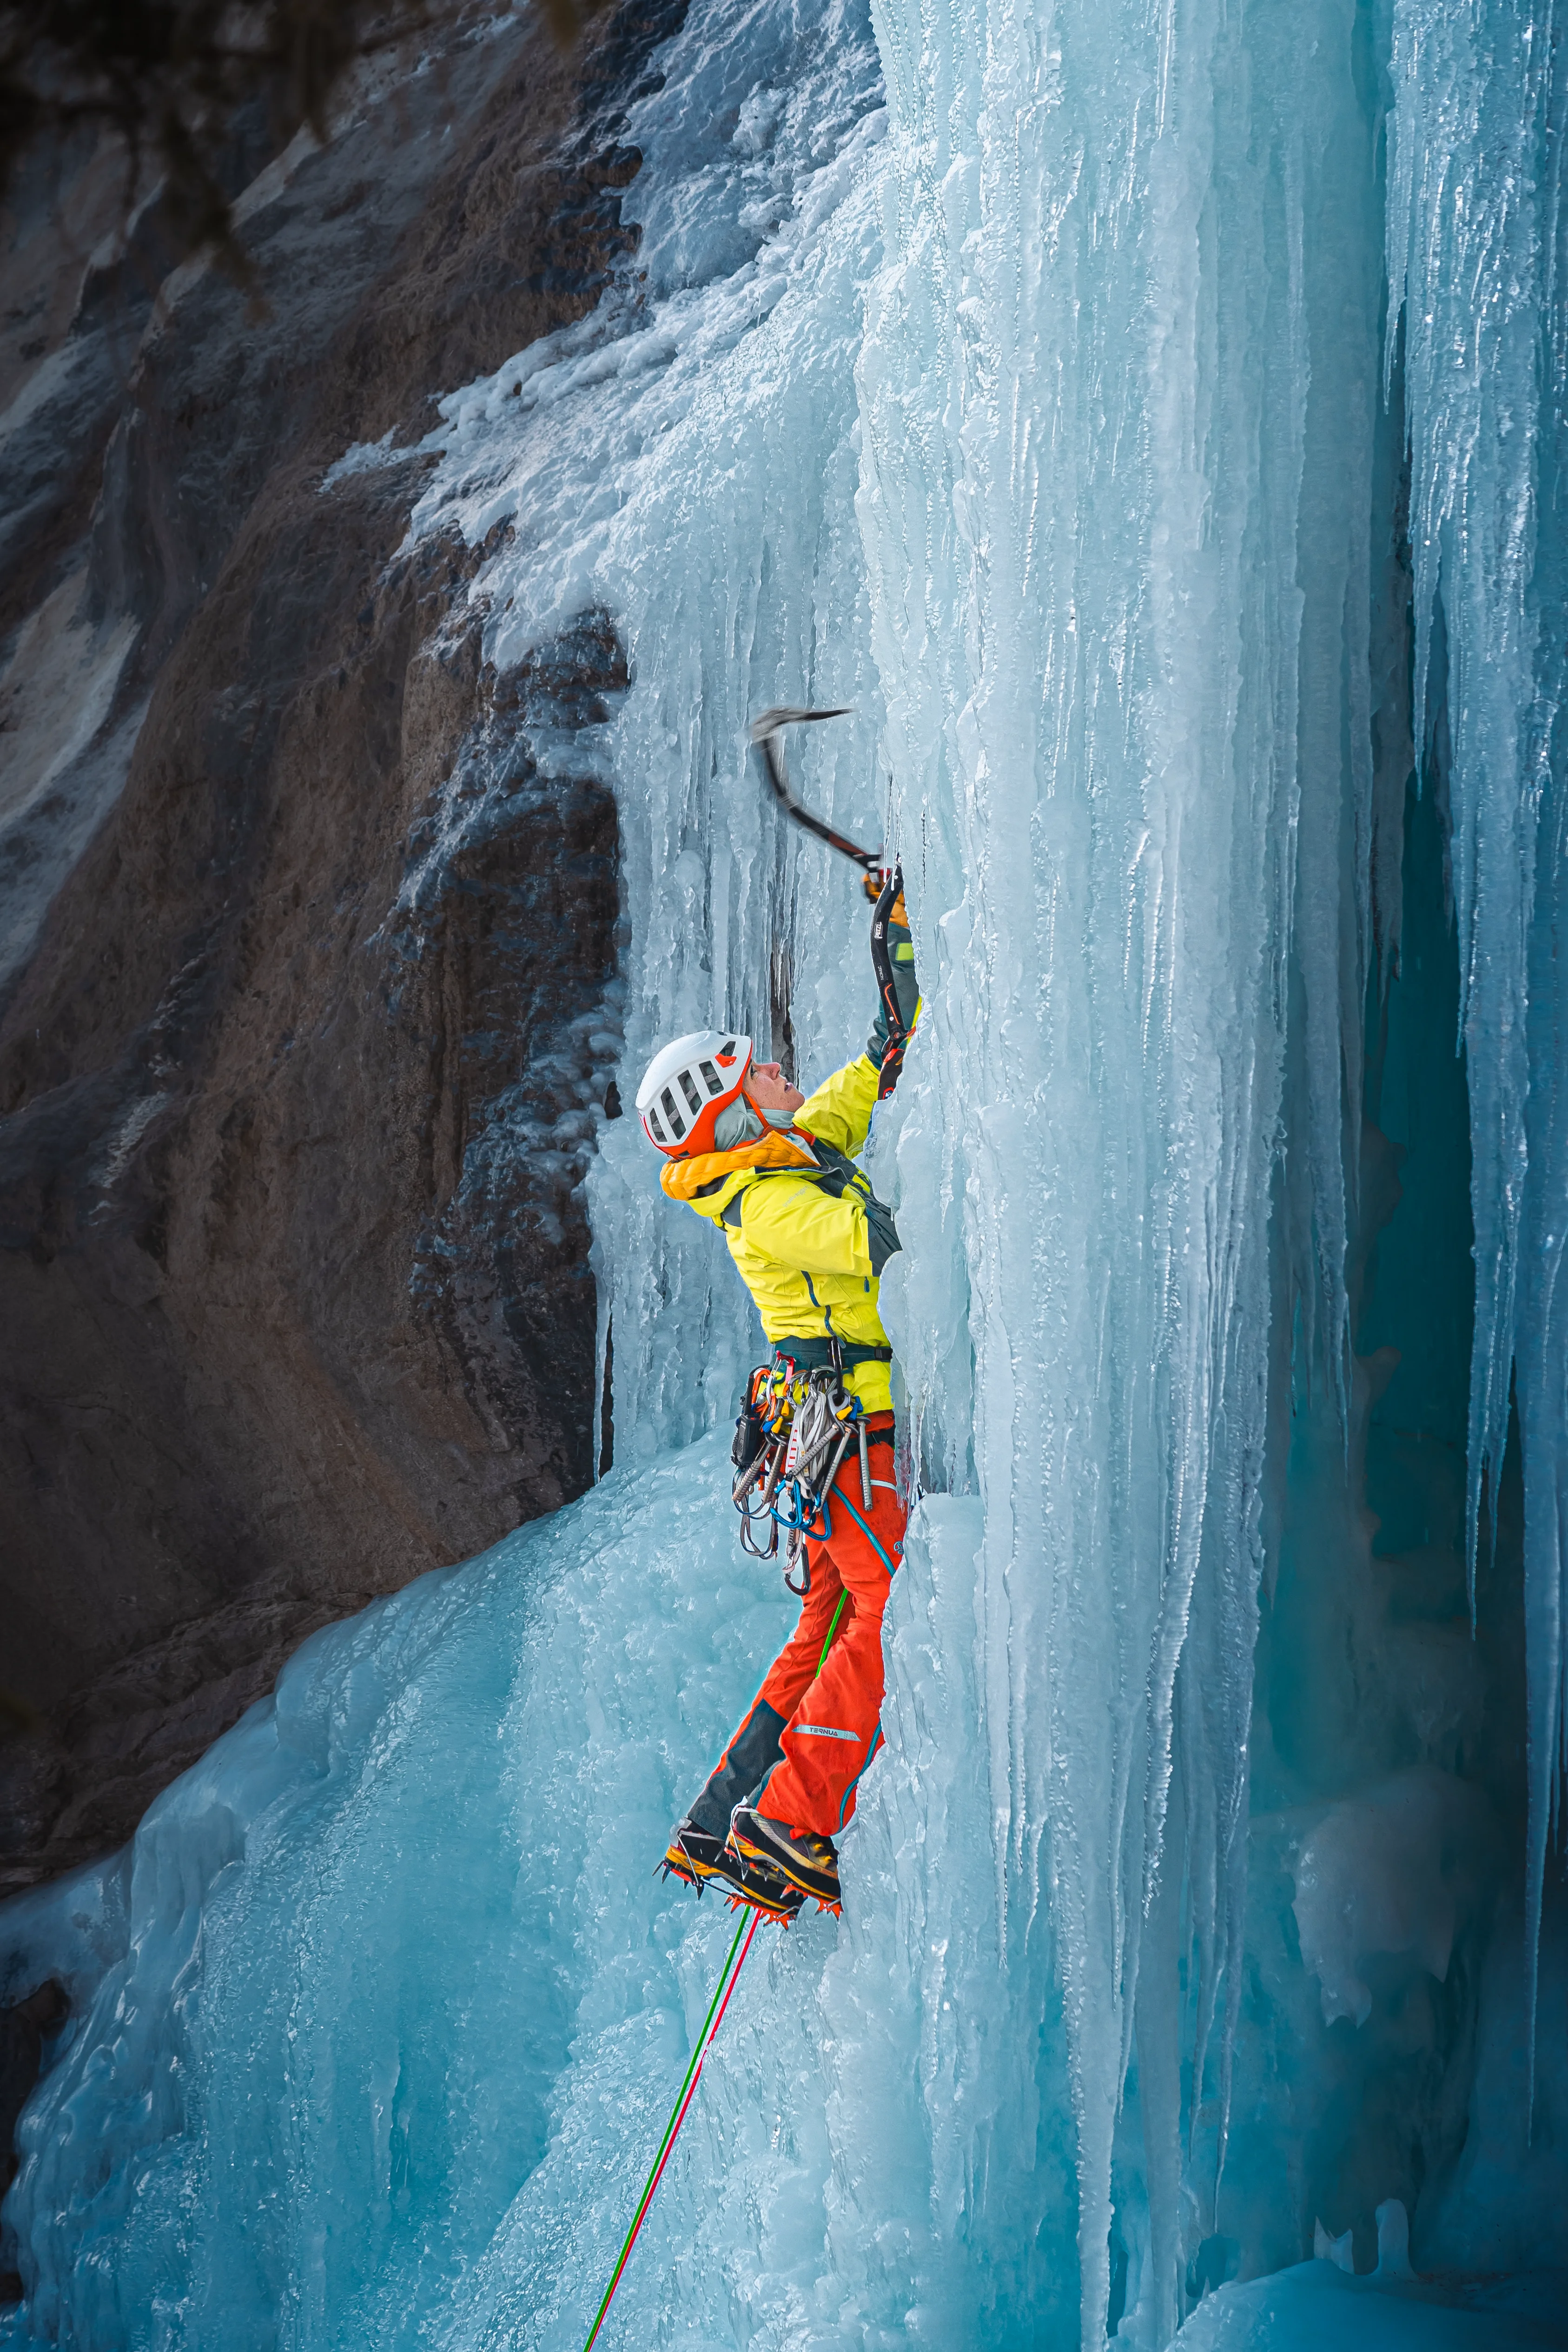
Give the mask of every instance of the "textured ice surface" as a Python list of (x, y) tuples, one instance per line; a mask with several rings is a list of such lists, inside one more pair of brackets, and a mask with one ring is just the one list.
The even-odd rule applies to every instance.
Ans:
[[(612, 1475), (581, 1504), (313, 1639), (287, 1667), (277, 1691), (151, 1810), (124, 1871), (88, 1876), (12, 1921), (30, 1965), (59, 1968), (93, 2003), (28, 2116), (24, 2252), (37, 2284), (26, 2317), (39, 2338), (130, 2347), (580, 2347), (731, 1932), (720, 1903), (675, 1899), (649, 1865), (791, 1620), (793, 1603), (738, 1559), (728, 1524), (727, 1446), (713, 1437), (650, 1470)], [(979, 2066), (996, 1967), (994, 1919), (958, 1902), (965, 1847), (984, 1845), (984, 1807), (974, 1772), (973, 1506), (937, 1497), (898, 1591), (888, 1726), (898, 1749), (843, 1845), (850, 1916), (760, 1934), (618, 2301), (613, 2342), (680, 2344), (988, 2341), (982, 2315), (1009, 2292), (963, 2249), (965, 2176), (932, 2126), (962, 2110), (1006, 2178), (1031, 2150), (997, 2125), (1009, 2097)], [(923, 1850), (955, 1893), (933, 1911), (917, 1863)]]
[[(925, 1488), (892, 1615), (887, 1741), (845, 1851), (846, 1921), (810, 1921), (750, 1964), (618, 2305), (612, 2341), (705, 2346), (1017, 2347), (1165, 2344), (1200, 2294), (1199, 2343), (1263, 2294), (1346, 2344), (1471, 2324), (1312, 2268), (1264, 2291), (1226, 2278), (1296, 2263), (1313, 2231), (1304, 2168), (1364, 2067), (1364, 2000), (1404, 1966), (1427, 2005), (1485, 1884), (1486, 1822), (1466, 1811), (1437, 1688), (1414, 1779), (1375, 1759), (1377, 1703), (1320, 1730), (1354, 1784), (1248, 1820), (1249, 1773), (1280, 1761), (1251, 1710), (1260, 1591), (1311, 1544), (1343, 1607), (1297, 1628), (1303, 1688), (1374, 1577), (1361, 1473), (1378, 1370), (1352, 1358), (1347, 1254), (1362, 1222), (1363, 1007), (1399, 935), (1405, 788), (1419, 736), (1449, 778), (1479, 1268), (1469, 1491), (1500, 1455), (1512, 1352), (1524, 1440), (1536, 1884), (1558, 1751), (1564, 1365), (1552, 1292), (1567, 1224), (1557, 1035), (1562, 521), (1556, 188), (1557, 46), (1546, 12), (1501, 0), (878, 0), (874, 21), (831, 0), (697, 0), (631, 117), (643, 250), (594, 316), (447, 398), (417, 529), (502, 534), (474, 585), (501, 667), (604, 612), (626, 647), (630, 687), (591, 748), (619, 795), (626, 917), (624, 1100), (655, 1041), (722, 1017), (827, 1071), (862, 1034), (863, 905), (821, 846), (786, 834), (747, 765), (745, 721), (768, 703), (854, 703), (795, 753), (814, 803), (903, 852), (927, 1012), (871, 1153), (906, 1244), (883, 1284)], [(150, 1816), (133, 1859), (129, 1944), (37, 2105), (16, 2198), (36, 2330), (86, 2346), (567, 2345), (581, 2338), (724, 1944), (723, 1922), (648, 1881), (650, 1857), (784, 1627), (784, 1601), (735, 1555), (716, 1443), (756, 1333), (713, 1236), (662, 1201), (633, 1120), (610, 1126), (589, 1183), (603, 1314), (613, 1320), (616, 1473), (582, 1506), (312, 1644), (279, 1691)], [(1540, 2263), (1559, 2231), (1568, 2103), (1557, 2022), (1537, 2077), (1538, 2156), (1523, 2147), (1532, 1918), (1488, 1957), (1471, 2140), (1430, 2201), (1466, 2267)], [(89, 1906), (84, 1987), (111, 1939), (120, 1880), (26, 1915), (40, 1965)], [(1418, 709), (1407, 707), (1399, 540), (1407, 432)], [(433, 856), (487, 814), (455, 793), (432, 816)]]

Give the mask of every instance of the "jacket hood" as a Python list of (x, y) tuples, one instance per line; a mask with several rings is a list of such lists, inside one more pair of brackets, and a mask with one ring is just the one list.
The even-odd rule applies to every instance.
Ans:
[(698, 1192), (729, 1175), (758, 1168), (814, 1168), (820, 1165), (802, 1132), (770, 1131), (758, 1139), (727, 1151), (703, 1154), (679, 1160), (666, 1160), (661, 1174), (661, 1184), (669, 1198), (690, 1202)]

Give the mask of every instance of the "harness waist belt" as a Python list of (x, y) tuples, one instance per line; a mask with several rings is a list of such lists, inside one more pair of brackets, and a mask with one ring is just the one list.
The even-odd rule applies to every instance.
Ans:
[(833, 1366), (835, 1344), (842, 1367), (848, 1370), (871, 1362), (892, 1363), (894, 1351), (891, 1346), (871, 1346), (846, 1340), (832, 1341), (824, 1338), (800, 1336), (772, 1342), (775, 1360), (789, 1359), (802, 1370), (825, 1370)]

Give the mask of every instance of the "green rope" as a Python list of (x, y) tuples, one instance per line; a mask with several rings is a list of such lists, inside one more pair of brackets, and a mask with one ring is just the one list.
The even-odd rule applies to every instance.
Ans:
[(830, 1624), (816, 1672), (820, 1675), (826, 1661), (834, 1633), (848, 1598), (847, 1589), (841, 1591), (840, 1599)]
[(681, 2118), (688, 2092), (706, 2051), (709, 2030), (730, 1977), (737, 1948), (748, 1923), (755, 1927), (756, 1915), (753, 1911), (743, 1915), (731, 1945), (681, 2086), (635, 2212), (583, 2351), (591, 2352), (655, 2187), (666, 2154)]

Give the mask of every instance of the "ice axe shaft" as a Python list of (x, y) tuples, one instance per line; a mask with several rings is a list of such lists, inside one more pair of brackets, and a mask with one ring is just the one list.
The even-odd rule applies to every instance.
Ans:
[(791, 820), (862, 868), (867, 895), (874, 900), (880, 893), (883, 877), (881, 851), (869, 851), (828, 824), (802, 803), (794, 791), (788, 773), (781, 735), (785, 727), (852, 715), (849, 708), (821, 709), (778, 707), (767, 710), (750, 724), (750, 740), (759, 752), (769, 784)]

